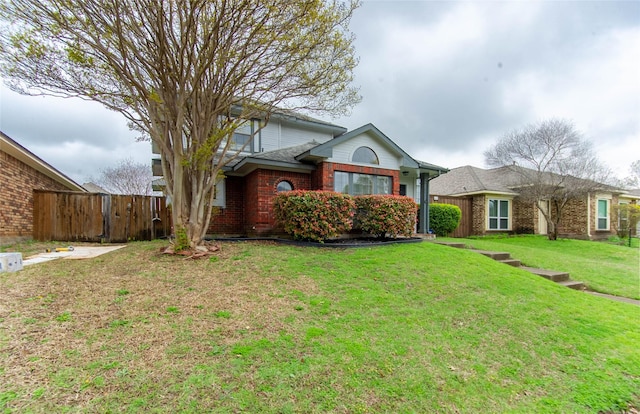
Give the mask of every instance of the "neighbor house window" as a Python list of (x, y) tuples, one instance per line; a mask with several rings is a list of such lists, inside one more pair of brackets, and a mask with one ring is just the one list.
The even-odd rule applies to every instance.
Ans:
[(605, 199), (597, 199), (597, 230), (609, 230), (609, 200)]
[(354, 195), (385, 194), (391, 194), (391, 177), (387, 176), (383, 176), (366, 174), (352, 173), (336, 171), (334, 174), (334, 191)]
[(276, 189), (277, 192), (282, 192), (291, 191), (293, 190), (293, 186), (290, 182), (286, 181), (282, 181), (278, 183)]
[(489, 230), (510, 230), (509, 215), (509, 200), (497, 199), (489, 199), (488, 207), (489, 213)]
[(379, 165), (379, 160), (376, 153), (372, 149), (368, 147), (363, 146), (356, 149), (352, 157), (352, 161), (354, 162), (372, 164)]

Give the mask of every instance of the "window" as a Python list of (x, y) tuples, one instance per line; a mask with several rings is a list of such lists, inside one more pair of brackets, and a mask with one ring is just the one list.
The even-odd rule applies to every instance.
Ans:
[(399, 195), (404, 196), (408, 195), (407, 194), (407, 185), (405, 184), (400, 184), (399, 193)]
[(352, 161), (355, 162), (362, 163), (379, 165), (379, 161), (377, 155), (372, 149), (368, 147), (363, 146), (358, 148), (357, 148), (352, 157)]
[(387, 176), (383, 176), (335, 171), (334, 174), (334, 191), (354, 195), (385, 194), (391, 194), (391, 177)]
[(244, 152), (245, 151), (250, 151), (250, 147), (248, 144), (245, 148), (245, 144), (247, 144), (250, 140), (250, 134), (247, 134), (236, 132), (235, 131), (232, 138), (231, 149), (236, 150), (240, 150), (244, 148)]
[(217, 182), (214, 188), (214, 199), (212, 205), (213, 206), (224, 208), (226, 207), (225, 186), (225, 179), (221, 179), (217, 181)]
[(605, 199), (597, 199), (597, 230), (609, 230), (609, 200)]
[(281, 181), (277, 184), (276, 191), (279, 192), (293, 191), (293, 186), (290, 182), (286, 181)]
[(509, 215), (509, 200), (489, 199), (489, 230), (510, 230)]

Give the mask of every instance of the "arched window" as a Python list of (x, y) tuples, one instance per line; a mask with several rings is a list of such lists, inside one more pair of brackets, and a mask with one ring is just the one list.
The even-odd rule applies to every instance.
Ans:
[(291, 191), (293, 190), (293, 186), (290, 182), (286, 181), (282, 181), (277, 184), (276, 191), (279, 192)]
[(378, 165), (379, 161), (377, 155), (372, 149), (368, 147), (363, 146), (356, 149), (353, 155), (352, 160), (354, 162), (372, 164)]

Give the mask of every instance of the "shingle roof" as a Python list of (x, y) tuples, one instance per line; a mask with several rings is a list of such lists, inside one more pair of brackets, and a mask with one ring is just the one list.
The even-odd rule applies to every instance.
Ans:
[[(505, 166), (487, 170), (467, 165), (452, 169), (448, 173), (430, 181), (430, 193), (436, 195), (459, 195), (479, 193), (497, 193), (518, 195), (517, 189), (522, 186), (524, 177), (537, 175), (536, 171), (516, 166)], [(569, 186), (573, 184), (582, 185), (585, 180), (573, 177), (565, 177), (560, 180), (561, 176), (548, 172), (543, 172), (543, 178), (549, 185), (556, 185)], [(600, 190), (616, 192), (620, 189), (604, 184), (599, 184)]]
[(315, 141), (311, 141), (300, 145), (289, 147), (279, 149), (255, 154), (247, 158), (263, 159), (276, 161), (287, 162), (298, 164), (303, 164), (294, 158), (299, 155), (319, 145), (319, 143)]
[(468, 165), (467, 166), (459, 167), (452, 169), (447, 173), (436, 178), (430, 181), (430, 193), (438, 195), (458, 195), (485, 192), (493, 192), (511, 194), (518, 194), (508, 187), (514, 183), (502, 168), (490, 170), (486, 170)]

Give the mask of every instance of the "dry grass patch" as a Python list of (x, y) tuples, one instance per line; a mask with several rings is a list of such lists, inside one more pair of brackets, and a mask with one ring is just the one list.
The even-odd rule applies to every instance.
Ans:
[[(296, 312), (297, 300), (290, 291), (312, 293), (317, 289), (313, 280), (296, 275), (283, 275), (277, 271), (263, 273), (260, 246), (243, 244), (224, 244), (217, 256), (203, 260), (191, 260), (160, 254), (158, 242), (129, 246), (116, 254), (109, 254), (90, 260), (49, 262), (26, 267), (22, 272), (2, 275), (3, 300), (0, 306), (0, 320), (4, 328), (0, 340), (0, 353), (4, 359), (2, 376), (4, 384), (11, 384), (19, 390), (33, 390), (33, 384), (42, 384), (47, 406), (80, 406), (106, 392), (117, 392), (118, 384), (128, 387), (130, 376), (141, 376), (147, 384), (166, 384), (176, 380), (176, 372), (188, 373), (199, 364), (208, 364), (238, 341), (250, 338), (256, 331), (260, 338), (275, 336), (285, 328), (283, 320)], [(33, 396), (23, 395), (25, 404)]]

